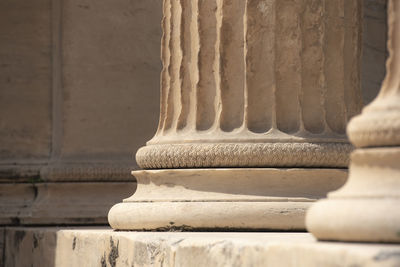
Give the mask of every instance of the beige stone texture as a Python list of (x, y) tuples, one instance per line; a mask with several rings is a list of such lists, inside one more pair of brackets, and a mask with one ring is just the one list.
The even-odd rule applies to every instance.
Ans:
[(316, 267), (325, 266), (329, 267), (338, 266), (388, 266), (392, 267), (400, 265), (400, 245), (393, 245), (327, 242), (317, 242), (309, 233), (217, 233), (171, 232), (167, 233), (153, 232), (115, 232), (105, 229), (98, 229), (80, 228), (76, 229), (54, 228), (7, 228), (6, 233), (5, 262), (6, 266), (103, 266), (245, 266), (281, 266), (290, 267), (301, 266)]
[(157, 90), (159, 86), (158, 79), (160, 69), (159, 50), (159, 42), (161, 29), (159, 24), (160, 10), (160, 1), (155, 0), (145, 1), (127, 1), (115, 2), (91, 0), (83, 1), (62, 1), (62, 25), (61, 42), (62, 50), (61, 54), (62, 68), (62, 102), (56, 107), (60, 109), (61, 116), (59, 120), (63, 121), (63, 131), (58, 149), (62, 160), (69, 161), (95, 160), (101, 163), (109, 161), (116, 162), (127, 161), (131, 162), (132, 150), (137, 149), (149, 136), (157, 119), (158, 107), (158, 100)]
[(380, 242), (400, 242), (400, 167), (399, 163), (400, 155), (400, 9), (400, 1), (390, 0), (388, 8), (388, 48), (390, 55), (386, 64), (387, 72), (378, 97), (370, 104), (363, 109), (362, 114), (353, 118), (349, 124), (347, 129), (350, 140), (357, 148), (352, 155), (348, 181), (342, 188), (328, 195), (328, 199), (317, 203), (309, 210), (307, 217), (307, 229), (319, 239), (328, 240)]
[(350, 148), (345, 135), (345, 129), (348, 119), (359, 112), (362, 106), (360, 86), (361, 30), (362, 1), (297, 1), (293, 3), (285, 1), (173, 1), (165, 0), (164, 7), (162, 50), (163, 70), (161, 76), (161, 107), (159, 127), (153, 139), (137, 152), (136, 159), (140, 167), (147, 169), (157, 168), (246, 167), (347, 167)]
[(49, 157), (51, 145), (51, 31), (50, 25), (51, 21), (51, 0), (26, 1), (22, 0), (6, 0), (0, 2), (0, 165), (13, 163), (33, 165), (41, 163)]
[(224, 230), (241, 229), (270, 229), (297, 230), (305, 228), (304, 219), (305, 212), (312, 202), (326, 196), (327, 192), (337, 189), (345, 183), (348, 171), (337, 169), (290, 169), (236, 168), (238, 169), (186, 169), (133, 171), (138, 183), (138, 188), (133, 195), (111, 209), (109, 213), (109, 224), (116, 229), (135, 229), (139, 230), (160, 229), (220, 229)]
[(130, 171), (135, 165), (131, 158), (132, 149), (136, 149), (148, 139), (153, 124), (157, 119), (158, 107), (157, 92), (160, 67), (159, 52), (160, 26), (156, 22), (160, 16), (161, 7), (159, 1), (125, 1), (117, 3), (105, 1), (60, 1), (59, 11), (55, 10), (55, 20), (59, 20), (58, 38), (55, 42), (61, 49), (54, 57), (58, 57), (58, 82), (55, 86), (53, 118), (55, 122), (53, 152), (50, 165), (42, 169), (41, 174), (44, 180), (77, 179), (102, 179), (125, 180), (129, 179)]

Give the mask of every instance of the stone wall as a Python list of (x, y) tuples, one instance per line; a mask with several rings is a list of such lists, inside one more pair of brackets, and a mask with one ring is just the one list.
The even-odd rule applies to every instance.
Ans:
[[(129, 171), (137, 167), (132, 154), (150, 138), (158, 119), (159, 101), (159, 75), (161, 68), (159, 43), (161, 36), (160, 20), (162, 3), (158, 0), (140, 1), (124, 1), (86, 0), (82, 1), (44, 0), (35, 1), (8, 0), (0, 2), (0, 184), (0, 223), (70, 223), (64, 217), (79, 217), (75, 223), (86, 223), (80, 220), (78, 205), (89, 205), (89, 213), (97, 219), (87, 222), (106, 223), (106, 213), (111, 205), (125, 196), (135, 183)], [(57, 210), (54, 203), (58, 205), (69, 205), (70, 215), (64, 210), (58, 219), (47, 217)], [(108, 199), (102, 203), (89, 199), (97, 196)], [(41, 216), (48, 219), (36, 221)], [(108, 192), (107, 197), (100, 196)], [(77, 202), (71, 204), (71, 198)]]
[[(158, 121), (159, 75), (161, 65), (159, 57), (161, 2), (157, 0), (145, 1), (121, 1), (117, 3), (105, 1), (77, 1), (43, 0), (37, 1), (7, 0), (0, 3), (0, 141), (1, 145), (0, 162), (1, 176), (7, 178), (21, 178), (22, 172), (16, 166), (38, 165), (43, 166), (52, 161), (61, 161), (70, 163), (83, 162), (123, 162), (133, 164), (132, 153), (152, 136), (154, 126)], [(7, 164), (10, 168), (14, 165), (13, 171), (4, 170)]]

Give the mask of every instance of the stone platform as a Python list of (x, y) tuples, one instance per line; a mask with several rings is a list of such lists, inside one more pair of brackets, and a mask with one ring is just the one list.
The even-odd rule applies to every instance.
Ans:
[(5, 266), (111, 266), (281, 266), (289, 267), (294, 266), (318, 267), (323, 266), (400, 266), (400, 245), (327, 242), (317, 242), (309, 233), (291, 232), (165, 232), (138, 232), (114, 231), (107, 228), (95, 228), (83, 227), (75, 228), (39, 227), (8, 227), (0, 230), (0, 249), (5, 250), (0, 255), (0, 262)]

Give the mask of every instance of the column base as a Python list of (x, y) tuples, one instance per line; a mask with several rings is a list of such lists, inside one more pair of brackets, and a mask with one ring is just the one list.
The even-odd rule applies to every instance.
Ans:
[(313, 201), (325, 197), (327, 193), (340, 187), (345, 183), (347, 175), (347, 169), (288, 169), (256, 168), (237, 168), (235, 169), (191, 169), (151, 170), (135, 171), (131, 173), (137, 178), (138, 188), (134, 195), (111, 208), (108, 217), (110, 225), (115, 229), (124, 230), (166, 230), (170, 229), (185, 230), (196, 230), (209, 229), (222, 230), (305, 230), (305, 212)]
[(343, 188), (335, 192), (330, 193), (328, 199), (320, 201), (311, 207), (307, 215), (307, 229), (316, 237), (321, 240), (353, 241), (354, 242), (400, 242), (400, 167), (399, 163), (400, 155), (400, 147), (388, 147), (386, 148), (378, 148), (358, 149), (352, 154), (349, 175), (349, 179)]

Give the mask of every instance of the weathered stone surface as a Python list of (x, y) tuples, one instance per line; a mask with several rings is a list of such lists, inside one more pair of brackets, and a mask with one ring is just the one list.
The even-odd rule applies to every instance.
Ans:
[(2, 228), (5, 229), (4, 258), (4, 266), (16, 267), (31, 266), (37, 267), (42, 266), (55, 266), (54, 256), (58, 246), (57, 237), (55, 230), (48, 231), (48, 228), (36, 228), (32, 231), (25, 228), (18, 228), (12, 229)]
[(187, 229), (199, 228), (204, 229), (271, 229), (300, 230), (305, 228), (304, 218), (306, 209), (316, 200), (325, 197), (327, 193), (340, 187), (345, 183), (347, 176), (347, 169), (289, 169), (237, 168), (235, 169), (186, 169), (134, 171), (132, 174), (138, 179), (138, 189), (133, 195), (111, 209), (109, 213), (109, 224), (116, 229), (129, 230), (182, 228)]
[(115, 232), (104, 229), (27, 228), (7, 228), (6, 235), (5, 266), (54, 266), (58, 267), (65, 266), (194, 266), (305, 266), (313, 267), (328, 266), (398, 266), (400, 262), (400, 246), (396, 245), (320, 242), (316, 242), (309, 233), (171, 233)]
[(121, 197), (128, 197), (136, 187), (136, 183), (132, 182), (90, 182), (70, 183), (66, 182), (52, 183), (34, 183), (0, 184), (0, 224), (6, 225), (15, 224), (40, 224), (44, 225), (55, 224), (60, 225), (103, 224), (107, 224), (107, 213), (111, 206), (120, 201)]
[(137, 152), (136, 159), (140, 167), (147, 169), (160, 168), (255, 167), (347, 167), (350, 148), (345, 135), (345, 128), (348, 120), (359, 112), (362, 106), (359, 74), (361, 53), (362, 1), (279, 1), (275, 0), (227, 1), (187, 1), (164, 0), (162, 52), (163, 68), (161, 75), (161, 110), (158, 131), (151, 141)]

